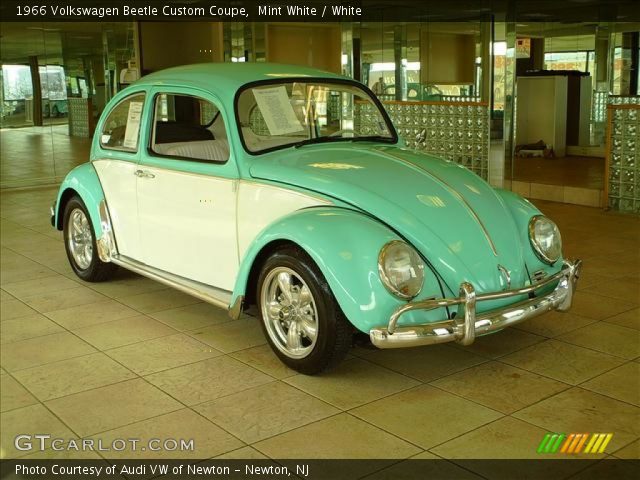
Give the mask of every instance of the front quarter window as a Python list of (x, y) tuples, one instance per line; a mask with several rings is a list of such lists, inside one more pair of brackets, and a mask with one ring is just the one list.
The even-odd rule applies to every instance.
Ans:
[[(240, 132), (245, 148), (251, 153), (259, 153), (286, 147), (315, 143), (347, 141), (379, 141), (393, 143), (397, 142), (397, 136), (386, 113), (379, 104), (366, 90), (351, 82), (340, 83), (329, 80), (320, 81), (302, 80), (290, 80), (279, 82), (264, 82), (245, 87), (238, 96), (236, 106)], [(354, 120), (353, 114), (356, 102), (367, 104), (368, 108), (364, 109), (371, 118), (367, 118), (367, 124), (377, 126), (364, 132)]]
[(136, 152), (138, 148), (141, 118), (144, 104), (145, 96), (144, 92), (129, 96), (116, 105), (109, 113), (103, 125), (100, 135), (100, 143), (103, 148), (131, 152)]

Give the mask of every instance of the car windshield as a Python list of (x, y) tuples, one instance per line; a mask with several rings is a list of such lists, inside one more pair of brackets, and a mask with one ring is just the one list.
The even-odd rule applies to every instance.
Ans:
[[(349, 141), (380, 141), (395, 143), (397, 136), (386, 113), (367, 91), (356, 84), (327, 81), (301, 81), (290, 80), (277, 83), (269, 82), (254, 84), (244, 89), (238, 97), (236, 106), (241, 136), (246, 149), (253, 154), (290, 146), (301, 146), (314, 143)], [(367, 116), (366, 127), (361, 126), (354, 114), (355, 104), (361, 104), (358, 111)]]

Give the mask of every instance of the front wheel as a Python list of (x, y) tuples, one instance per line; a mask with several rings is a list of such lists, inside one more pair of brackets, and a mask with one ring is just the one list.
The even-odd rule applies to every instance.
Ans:
[(114, 264), (102, 262), (98, 256), (96, 238), (89, 214), (82, 200), (75, 196), (68, 201), (65, 207), (64, 214), (63, 231), (65, 248), (70, 265), (78, 277), (89, 282), (99, 282), (109, 279), (118, 267)]
[(350, 324), (343, 314), (318, 267), (306, 253), (297, 248), (288, 247), (273, 254), (263, 265), (258, 279), (256, 296), (262, 319), (263, 330), (272, 349), (284, 364), (295, 370), (309, 375), (330, 369), (335, 366), (343, 359), (351, 345), (353, 330)]

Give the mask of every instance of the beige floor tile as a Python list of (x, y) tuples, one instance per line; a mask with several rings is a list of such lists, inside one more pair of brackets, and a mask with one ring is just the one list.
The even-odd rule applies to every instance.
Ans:
[(146, 378), (155, 385), (187, 405), (194, 405), (238, 392), (273, 381), (272, 378), (227, 356), (224, 356), (206, 360), (150, 375)]
[(109, 350), (107, 354), (136, 373), (142, 376), (211, 358), (222, 355), (222, 353), (184, 334), (175, 334)]
[[(430, 450), (443, 458), (452, 459), (535, 459), (542, 458), (536, 452), (537, 448), (547, 431), (544, 429), (523, 421), (510, 417), (503, 417), (497, 420), (451, 440)], [(513, 468), (522, 468), (517, 465), (513, 465)], [(491, 464), (489, 468), (493, 468), (496, 464)]]
[(167, 289), (167, 286), (160, 283), (121, 268), (112, 279), (106, 282), (91, 284), (90, 287), (108, 297), (117, 299), (123, 297), (158, 291)]
[(357, 408), (351, 411), (354, 415), (425, 449), (429, 449), (437, 445), (499, 418), (503, 416), (500, 413), (431, 386), (423, 385)]
[(80, 328), (107, 322), (140, 315), (140, 313), (122, 304), (112, 300), (105, 300), (99, 302), (76, 306), (64, 309), (47, 312), (46, 316), (69, 330)]
[[(0, 424), (2, 427), (0, 430), (0, 450), (2, 458), (16, 458), (31, 454), (38, 449), (40, 445), (39, 441), (34, 439), (33, 435), (46, 433), (53, 438), (75, 438), (73, 432), (41, 404), (36, 404), (29, 406), (13, 410), (0, 414)], [(31, 449), (23, 451), (15, 448), (15, 442), (16, 435), (30, 435), (32, 440)], [(29, 445), (22, 443), (21, 448), (29, 448)]]
[(4, 284), (3, 287), (7, 292), (19, 299), (54, 292), (71, 289), (79, 287), (78, 283), (58, 274), (35, 279), (20, 281), (20, 282)]
[[(104, 453), (105, 458), (114, 458), (129, 459), (133, 458), (156, 459), (162, 458), (197, 459), (210, 458), (243, 447), (243, 443), (201, 416), (189, 409), (182, 409), (109, 431), (95, 437), (102, 439), (103, 443), (110, 444), (116, 439), (127, 438), (134, 438), (139, 439), (139, 451), (128, 448), (119, 452), (113, 451)], [(182, 448), (179, 442), (176, 450), (151, 451), (150, 447), (155, 449), (164, 445), (160, 442), (172, 439), (178, 442), (182, 440), (188, 443)], [(160, 443), (154, 440), (155, 443), (148, 443), (153, 439), (159, 439)], [(168, 443), (169, 448), (174, 448), (172, 443)], [(193, 446), (187, 445), (192, 439)]]
[(497, 362), (489, 362), (434, 381), (432, 385), (506, 414), (509, 414), (568, 388), (569, 385), (523, 370)]
[(627, 302), (634, 303), (640, 306), (640, 285), (636, 284), (631, 284), (625, 281), (616, 279), (610, 279), (607, 281), (593, 286), (584, 290), (585, 293), (592, 293)]
[(60, 326), (40, 314), (36, 314), (5, 321), (0, 323), (0, 343), (4, 344), (41, 336), (64, 331)]
[(464, 346), (456, 344), (452, 344), (452, 346), (483, 356), (493, 358), (498, 358), (531, 345), (541, 342), (545, 338), (538, 335), (513, 328), (509, 328), (502, 331), (476, 338), (475, 342), (469, 346)]
[(274, 382), (198, 405), (195, 410), (243, 441), (250, 444), (322, 419), (340, 412), (339, 410), (313, 397), (280, 382)]
[(67, 332), (62, 332), (3, 345), (0, 351), (0, 362), (5, 369), (9, 371), (13, 371), (50, 363), (57, 361), (80, 356), (95, 352), (94, 348), (79, 338), (72, 334)]
[(134, 295), (119, 297), (120, 302), (134, 309), (143, 313), (151, 313), (178, 307), (199, 303), (201, 300), (174, 289), (170, 289), (159, 290), (151, 292)]
[(520, 324), (516, 328), (546, 337), (552, 338), (562, 334), (596, 322), (594, 319), (577, 315), (570, 312), (565, 313), (553, 311)]
[(193, 337), (212, 346), (217, 349), (225, 353), (229, 353), (265, 344), (266, 340), (259, 319), (244, 316), (239, 319), (232, 322), (196, 330), (188, 332)]
[(259, 346), (231, 353), (230, 356), (275, 378), (280, 379), (290, 377), (297, 374), (297, 372), (289, 368), (278, 358), (269, 345)]
[(384, 367), (411, 377), (423, 382), (428, 382), (487, 361), (488, 359), (463, 349), (459, 349), (448, 345), (434, 345), (432, 346), (403, 349), (389, 349), (385, 350), (361, 348), (354, 350), (354, 354)]
[(22, 302), (16, 299), (17, 300), (7, 300), (3, 301), (0, 305), (0, 322), (31, 315), (36, 314), (37, 312)]
[(420, 383), (415, 380), (361, 359), (354, 358), (343, 362), (335, 370), (316, 376), (298, 375), (282, 380), (340, 409), (347, 410), (415, 386)]
[(38, 400), (18, 382), (9, 375), (5, 374), (0, 375), (0, 412), (4, 412), (10, 410), (27, 406), (38, 403)]
[(39, 312), (44, 313), (76, 306), (90, 304), (106, 300), (106, 298), (98, 293), (86, 287), (79, 287), (56, 292), (51, 292), (44, 294), (26, 297), (22, 300), (28, 305)]
[(630, 310), (638, 306), (635, 303), (613, 299), (609, 297), (578, 291), (575, 295), (571, 310), (571, 313), (597, 320), (602, 320)]
[(637, 441), (632, 442), (628, 445), (614, 452), (613, 455), (618, 458), (625, 459), (633, 459), (637, 460), (640, 459), (640, 440), (635, 440)]
[[(101, 465), (105, 467), (110, 465), (103, 459), (102, 459), (96, 451), (88, 450), (62, 449), (56, 446), (57, 450), (49, 448), (43, 451), (38, 451), (20, 458), (24, 460), (71, 460), (75, 461), (80, 460), (90, 460), (97, 461), (96, 465)], [(73, 440), (79, 445), (82, 440), (75, 438)], [(125, 477), (108, 477), (111, 479), (116, 479), (121, 478), (126, 480)]]
[(26, 257), (22, 257), (23, 260), (19, 264), (8, 266), (2, 265), (2, 274), (0, 277), (0, 282), (2, 285), (31, 280), (41, 279), (48, 277), (56, 276), (57, 273), (43, 265), (29, 261)]
[(180, 331), (200, 329), (214, 325), (233, 321), (225, 310), (206, 303), (199, 303), (157, 312), (149, 314), (154, 318)]
[(42, 401), (77, 393), (135, 378), (136, 375), (102, 353), (96, 353), (18, 371), (13, 375)]
[(253, 446), (261, 452), (271, 458), (316, 458), (320, 459), (329, 458), (359, 459), (376, 458), (384, 458), (391, 459), (406, 458), (421, 452), (418, 448), (373, 426), (353, 417), (349, 414), (343, 413), (257, 443)]
[(10, 300), (15, 300), (15, 298), (3, 289), (0, 289), (0, 304)]
[(640, 331), (603, 322), (598, 322), (573, 331), (558, 337), (558, 339), (566, 342), (628, 359), (632, 359), (640, 356)]
[(574, 387), (513, 414), (517, 418), (533, 424), (552, 432), (614, 432), (613, 437), (605, 453), (613, 452), (618, 449), (636, 439), (640, 436), (640, 408), (580, 388)]
[(75, 333), (89, 343), (102, 350), (109, 349), (132, 344), (168, 335), (175, 334), (175, 330), (149, 317), (142, 315), (131, 317), (81, 328), (75, 329)]
[(623, 401), (640, 406), (640, 364), (636, 362), (630, 362), (607, 372), (580, 385), (583, 388)]
[(268, 458), (263, 454), (255, 449), (251, 447), (247, 446), (224, 454), (216, 457), (216, 459), (225, 460), (262, 460)]
[(180, 409), (181, 404), (142, 379), (135, 379), (87, 391), (52, 400), (46, 402), (47, 407), (51, 410), (77, 433), (82, 437), (109, 430), (142, 420)]
[(623, 363), (622, 359), (602, 353), (555, 340), (546, 341), (502, 358), (501, 361), (520, 368), (573, 385), (581, 383)]
[(621, 326), (635, 329), (640, 331), (640, 308), (636, 308), (628, 311), (608, 318), (603, 321), (614, 324)]

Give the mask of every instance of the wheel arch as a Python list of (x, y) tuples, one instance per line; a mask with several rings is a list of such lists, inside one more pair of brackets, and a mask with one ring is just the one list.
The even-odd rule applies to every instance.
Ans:
[(344, 314), (355, 327), (365, 332), (385, 322), (384, 315), (389, 314), (403, 302), (389, 293), (383, 285), (378, 274), (378, 255), (383, 245), (392, 240), (399, 240), (398, 236), (383, 224), (364, 214), (344, 208), (323, 206), (299, 210), (271, 224), (258, 235), (244, 253), (232, 296), (231, 306), (241, 300), (245, 306), (255, 304), (255, 293), (260, 268), (271, 253), (284, 246), (293, 245), (304, 251), (318, 266)]
[(63, 220), (65, 207), (70, 199), (76, 195), (82, 199), (89, 214), (97, 239), (102, 236), (102, 228), (100, 212), (100, 203), (105, 201), (104, 193), (100, 181), (93, 165), (89, 163), (85, 163), (75, 168), (67, 174), (59, 190), (56, 202), (55, 211), (55, 219), (54, 224), (58, 230), (63, 230)]

